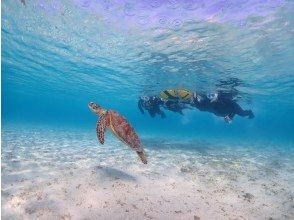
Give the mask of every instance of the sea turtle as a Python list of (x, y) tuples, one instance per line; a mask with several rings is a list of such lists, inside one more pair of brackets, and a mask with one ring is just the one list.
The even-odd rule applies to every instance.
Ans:
[(112, 131), (117, 137), (117, 138), (137, 152), (137, 153), (141, 160), (144, 164), (147, 164), (147, 159), (139, 138), (134, 129), (128, 122), (124, 117), (117, 112), (112, 110), (106, 110), (104, 109), (100, 106), (92, 102), (90, 102), (88, 106), (94, 113), (98, 114), (100, 118), (97, 122), (96, 130), (98, 139), (101, 144), (104, 144), (104, 137), (105, 129), (109, 127)]

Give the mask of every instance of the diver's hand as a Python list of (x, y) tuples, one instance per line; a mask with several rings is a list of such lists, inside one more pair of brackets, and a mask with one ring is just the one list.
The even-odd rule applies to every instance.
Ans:
[(228, 115), (224, 117), (225, 122), (230, 124), (232, 121), (232, 120)]

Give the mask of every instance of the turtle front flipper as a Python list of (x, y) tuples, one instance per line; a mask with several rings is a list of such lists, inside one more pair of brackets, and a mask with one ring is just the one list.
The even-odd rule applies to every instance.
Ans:
[(104, 144), (104, 138), (106, 126), (106, 117), (107, 116), (103, 115), (99, 118), (101, 119), (97, 122), (96, 130), (97, 136), (99, 140), (100, 143), (103, 144)]
[(144, 164), (147, 164), (147, 159), (145, 154), (144, 151), (136, 151), (141, 160)]

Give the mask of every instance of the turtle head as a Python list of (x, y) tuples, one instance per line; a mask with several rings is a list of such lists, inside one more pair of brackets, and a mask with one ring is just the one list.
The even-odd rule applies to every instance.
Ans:
[(99, 105), (92, 102), (91, 101), (88, 105), (88, 106), (92, 111), (100, 116), (106, 113), (106, 110), (104, 109)]

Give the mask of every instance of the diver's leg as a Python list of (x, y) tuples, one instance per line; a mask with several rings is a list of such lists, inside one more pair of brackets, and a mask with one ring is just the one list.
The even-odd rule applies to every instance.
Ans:
[(254, 115), (252, 111), (253, 110), (244, 110), (237, 104), (235, 104), (239, 106), (235, 107), (235, 113), (240, 116), (243, 117), (249, 116), (247, 117), (251, 119), (254, 118)]
[(141, 113), (144, 114), (143, 105), (143, 101), (140, 97), (140, 100), (138, 102), (138, 107)]
[(253, 110), (244, 110), (244, 111), (246, 115), (246, 117), (247, 115), (249, 119), (251, 119), (255, 117), (253, 112), (251, 111)]

